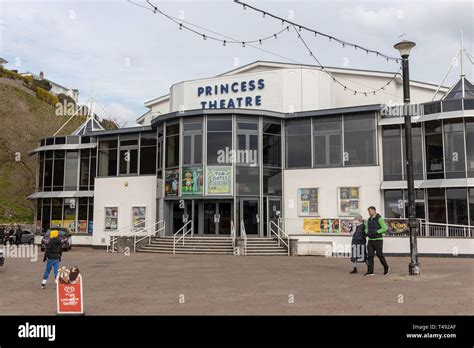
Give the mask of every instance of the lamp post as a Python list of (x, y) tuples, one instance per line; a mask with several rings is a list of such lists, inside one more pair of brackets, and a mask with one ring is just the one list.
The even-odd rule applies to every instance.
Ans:
[(414, 178), (413, 171), (413, 160), (412, 137), (410, 103), (409, 69), (409, 63), (408, 59), (411, 49), (417, 45), (413, 42), (404, 40), (394, 45), (395, 49), (399, 50), (402, 60), (403, 89), (404, 111), (405, 146), (406, 162), (407, 188), (408, 190), (408, 222), (410, 234), (410, 254), (409, 275), (420, 275), (420, 269), (418, 261), (417, 242), (417, 228), (415, 204)]

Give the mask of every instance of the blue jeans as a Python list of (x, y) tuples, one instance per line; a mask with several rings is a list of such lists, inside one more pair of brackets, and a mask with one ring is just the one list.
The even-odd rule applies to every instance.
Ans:
[(54, 271), (54, 275), (55, 279), (56, 279), (58, 275), (59, 265), (59, 259), (55, 259), (55, 260), (48, 259), (46, 265), (45, 271), (43, 276), (43, 280), (47, 280), (49, 276), (51, 269), (52, 267)]

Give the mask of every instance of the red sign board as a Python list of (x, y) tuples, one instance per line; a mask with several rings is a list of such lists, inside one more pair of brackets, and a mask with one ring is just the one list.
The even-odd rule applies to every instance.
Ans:
[(83, 295), (82, 280), (82, 276), (79, 274), (76, 280), (73, 284), (67, 283), (63, 283), (60, 281), (58, 281), (57, 288), (57, 314), (71, 314), (76, 315), (84, 313), (83, 306)]

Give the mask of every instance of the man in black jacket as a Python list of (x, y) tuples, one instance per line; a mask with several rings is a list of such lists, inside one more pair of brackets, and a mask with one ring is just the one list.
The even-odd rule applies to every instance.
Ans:
[(385, 234), (388, 228), (383, 218), (377, 212), (375, 207), (371, 206), (368, 209), (369, 217), (366, 223), (365, 227), (365, 231), (368, 237), (367, 251), (368, 253), (368, 268), (367, 272), (365, 276), (374, 276), (374, 258), (375, 254), (376, 254), (384, 268), (384, 275), (389, 275), (389, 266), (386, 261), (383, 252), (383, 234)]
[(59, 267), (59, 264), (61, 260), (62, 252), (62, 248), (61, 243), (59, 237), (59, 232), (56, 230), (52, 230), (50, 233), (50, 240), (46, 248), (44, 256), (43, 262), (47, 261), (47, 262), (41, 285), (41, 289), (45, 288), (51, 269), (53, 267), (55, 280), (57, 279)]

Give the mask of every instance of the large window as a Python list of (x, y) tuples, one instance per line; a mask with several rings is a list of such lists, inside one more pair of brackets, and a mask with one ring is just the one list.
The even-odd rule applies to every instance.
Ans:
[[(412, 145), (413, 171), (415, 180), (421, 180), (424, 178), (423, 169), (423, 155), (422, 130), (421, 123), (412, 123)], [(405, 144), (405, 130), (402, 124), (402, 141), (403, 147), (402, 158), (405, 159), (406, 155)], [(406, 178), (406, 169), (404, 175), (404, 181)], [(402, 162), (405, 167), (404, 160)]]
[(241, 166), (237, 166), (236, 170), (236, 174), (237, 194), (240, 195), (246, 195), (259, 196), (259, 167)]
[(394, 126), (387, 126), (383, 127), (382, 133), (383, 161), (383, 166), (384, 180), (388, 181), (393, 180), (402, 180), (402, 157), (401, 134), (401, 129), (399, 125)]
[(255, 166), (259, 164), (258, 157), (258, 119), (251, 119), (239, 118), (237, 121), (237, 165), (250, 165)]
[(49, 150), (45, 152), (44, 177), (44, 191), (51, 191), (52, 187), (53, 172), (54, 152), (53, 150)]
[(268, 122), (264, 120), (263, 125), (263, 165), (265, 166), (276, 167), (281, 168), (281, 124), (278, 120), (278, 123)]
[(166, 126), (166, 168), (178, 167), (179, 165), (179, 122), (174, 124), (170, 124)]
[[(53, 191), (61, 191), (63, 190), (65, 171), (64, 173), (65, 159), (64, 161), (65, 152), (61, 150), (55, 150), (54, 152), (54, 156), (53, 179)], [(77, 167), (76, 165), (76, 169), (77, 171)], [(72, 188), (73, 190), (76, 188)], [(66, 186), (68, 186), (67, 183)]]
[(229, 118), (224, 119), (220, 118), (208, 117), (207, 124), (207, 161), (208, 165), (225, 164), (231, 164), (226, 162), (226, 155), (223, 159), (222, 153), (232, 149), (232, 120)]
[(444, 136), (445, 163), (446, 169), (446, 178), (466, 178), (465, 165), (465, 155), (464, 132), (464, 125), (462, 119), (453, 120), (443, 120)]
[(157, 144), (156, 133), (152, 132), (153, 133), (142, 133), (140, 136), (140, 175), (155, 174), (156, 172)]
[(183, 140), (183, 165), (202, 165), (202, 148), (203, 144), (202, 127), (202, 117), (196, 118), (185, 118), (183, 122), (184, 133)]
[(313, 127), (314, 165), (315, 167), (334, 166), (342, 166), (342, 117), (324, 117), (322, 118), (313, 118)]
[(66, 166), (64, 182), (64, 190), (69, 191), (77, 190), (78, 172), (78, 163), (79, 155), (78, 151), (66, 151)]
[(405, 207), (403, 196), (403, 190), (386, 190), (384, 192), (385, 218), (404, 218), (404, 205)]
[(372, 165), (376, 164), (375, 124), (375, 118), (373, 113), (361, 114), (344, 116), (344, 162), (346, 166)]
[(443, 141), (442, 132), (441, 121), (430, 121), (425, 123), (425, 136), (426, 156), (427, 178), (430, 179), (435, 179), (444, 178), (443, 151)]
[(138, 170), (138, 135), (126, 135), (124, 136), (120, 136), (119, 161), (119, 174), (126, 175), (130, 175), (137, 174)]
[(288, 168), (306, 168), (311, 167), (311, 121), (308, 117), (307, 119), (295, 120), (290, 120), (286, 121), (286, 163)]
[(448, 220), (448, 224), (468, 225), (469, 221), (468, 213), (467, 190), (466, 188), (447, 188), (446, 191), (447, 200)]
[(446, 223), (446, 211), (445, 192), (445, 188), (431, 188), (427, 189), (428, 199), (428, 221), (436, 223)]
[(469, 188), (469, 203), (470, 221), (470, 225), (473, 226), (474, 226), (474, 188)]
[(118, 143), (117, 139), (109, 139), (111, 140), (106, 139), (102, 140), (102, 138), (99, 142), (99, 176), (117, 176), (117, 151)]
[[(466, 136), (466, 146), (467, 154), (466, 152), (467, 162), (467, 172), (469, 177), (474, 177), (474, 118), (466, 118), (465, 120)], [(471, 213), (472, 216), (474, 213)]]

